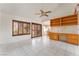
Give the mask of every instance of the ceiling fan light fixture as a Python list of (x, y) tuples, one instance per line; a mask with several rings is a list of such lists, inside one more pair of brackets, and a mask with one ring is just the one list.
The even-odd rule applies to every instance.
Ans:
[(48, 13), (51, 13), (51, 11), (46, 11), (46, 12), (42, 10), (39, 11), (42, 13), (38, 13), (36, 14), (41, 16), (40, 17), (44, 16), (48, 17)]

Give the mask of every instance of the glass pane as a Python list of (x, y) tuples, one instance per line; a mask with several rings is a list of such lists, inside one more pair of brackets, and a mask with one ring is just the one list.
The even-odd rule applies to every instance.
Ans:
[(18, 22), (13, 22), (13, 35), (18, 35)]
[(22, 23), (19, 23), (19, 34), (23, 34), (23, 29), (22, 31), (23, 27)]
[(26, 34), (30, 34), (30, 24), (26, 23), (24, 23), (23, 26), (23, 33)]

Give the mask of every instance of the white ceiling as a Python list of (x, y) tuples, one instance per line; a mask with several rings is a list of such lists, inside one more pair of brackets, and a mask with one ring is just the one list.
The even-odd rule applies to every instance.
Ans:
[[(30, 19), (39, 20), (48, 20), (52, 18), (64, 16), (62, 15), (69, 15), (74, 13), (74, 9), (76, 5), (77, 4), (68, 4), (64, 3), (66, 4), (62, 3), (64, 4), (54, 3), (3, 3), (5, 4), (0, 4), (0, 12), (2, 12), (10, 14), (17, 16), (20, 16), (25, 17)], [(35, 15), (35, 13), (39, 13), (40, 11), (40, 9), (47, 11), (49, 11), (49, 10), (53, 12), (49, 14), (49, 17), (40, 17), (37, 15)]]

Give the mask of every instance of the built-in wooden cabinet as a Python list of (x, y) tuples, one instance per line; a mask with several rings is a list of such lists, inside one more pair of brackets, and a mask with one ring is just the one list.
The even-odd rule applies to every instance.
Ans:
[(72, 15), (68, 16), (58, 18), (52, 19), (51, 18), (50, 24), (51, 28), (53, 26), (62, 26), (73, 25), (77, 25), (78, 23), (77, 15)]
[(72, 25), (77, 25), (78, 23), (77, 15), (69, 15), (71, 16), (62, 17), (61, 20), (61, 26)]
[(66, 42), (77, 45), (79, 44), (78, 42), (79, 36), (78, 34), (63, 34), (67, 37), (67, 41)]
[[(49, 39), (58, 41), (62, 41), (68, 43), (76, 45), (79, 45), (79, 40), (78, 42), (79, 38), (79, 35), (77, 34), (70, 34), (64, 33), (60, 33), (48, 32), (48, 35)], [(63, 38), (60, 38), (61, 37)]]
[(56, 33), (48, 32), (49, 39), (54, 40), (59, 40), (59, 38), (58, 35), (59, 37), (58, 33)]
[[(63, 41), (72, 44), (78, 45), (79, 43), (78, 41), (79, 41), (79, 35), (78, 34), (71, 34), (69, 33), (67, 34), (67, 33), (64, 33), (62, 32), (65, 29), (65, 26), (73, 26), (73, 25), (76, 25), (77, 26), (78, 25), (78, 19), (77, 19), (78, 18), (77, 15), (64, 16), (65, 17), (55, 18), (55, 19), (52, 19), (50, 20), (50, 25), (51, 27), (56, 27), (56, 28), (59, 26), (60, 27), (60, 26), (63, 27), (64, 26), (64, 29), (62, 29), (62, 31), (60, 33), (58, 33), (58, 30), (57, 33), (54, 33), (54, 32), (48, 32), (48, 35), (51, 40), (59, 40), (59, 41)], [(68, 30), (68, 28), (66, 28)], [(57, 26), (57, 27), (56, 26)], [(52, 29), (53, 29), (53, 28)], [(55, 29), (54, 29), (55, 30)], [(74, 29), (73, 30), (74, 30)]]
[(57, 19), (51, 19), (50, 24), (52, 26), (60, 26), (60, 18), (55, 18)]

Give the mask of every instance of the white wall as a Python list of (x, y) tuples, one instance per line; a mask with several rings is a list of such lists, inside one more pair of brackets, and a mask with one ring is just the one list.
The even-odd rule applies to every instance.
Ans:
[(3, 40), (3, 36), (2, 33), (3, 35), (2, 30), (2, 21), (1, 23), (2, 19), (1, 21), (2, 17), (1, 19), (2, 16), (0, 12), (0, 44)]
[(10, 43), (15, 42), (22, 40), (27, 40), (31, 38), (31, 35), (26, 35), (16, 36), (12, 36), (12, 20), (17, 20), (29, 22), (31, 21), (26, 18), (17, 16), (15, 16), (3, 13), (0, 12), (0, 44), (6, 43)]
[[(49, 20), (52, 18), (61, 17), (62, 16), (74, 14), (74, 12), (76, 4), (74, 3), (43, 3), (45, 4), (41, 3), (36, 3), (38, 4), (32, 3), (17, 3), (19, 4), (15, 3), (17, 4), (8, 3), (10, 4), (6, 3), (8, 4), (4, 3), (2, 4), (0, 4), (0, 11), (3, 12), (11, 14), (20, 16), (25, 17), (31, 18), (31, 19), (39, 21), (42, 20), (46, 20), (44, 21)], [(49, 17), (38, 17), (41, 15), (36, 15), (36, 13), (40, 13), (40, 11), (41, 9), (45, 11), (52, 11), (52, 13), (48, 13)]]
[(49, 30), (52, 32), (63, 33), (75, 34), (78, 34), (78, 26), (76, 25), (72, 25), (74, 26), (61, 26), (53, 27)]
[(55, 7), (55, 9), (51, 14), (49, 17), (52, 19), (64, 16), (66, 16), (74, 14), (75, 10), (75, 8), (76, 4), (74, 3), (63, 3), (59, 5), (58, 5), (56, 9)]
[(12, 36), (12, 20), (17, 20), (21, 21), (30, 22), (31, 23), (32, 22), (42, 24), (41, 22), (31, 19), (27, 18), (28, 17), (15, 16), (14, 15), (2, 12), (0, 12), (0, 44), (7, 43), (17, 42), (21, 40), (26, 40), (31, 39), (31, 35), (24, 35), (16, 36)]
[(42, 33), (43, 35), (47, 35), (47, 32), (50, 28), (50, 20), (49, 20), (42, 22)]

